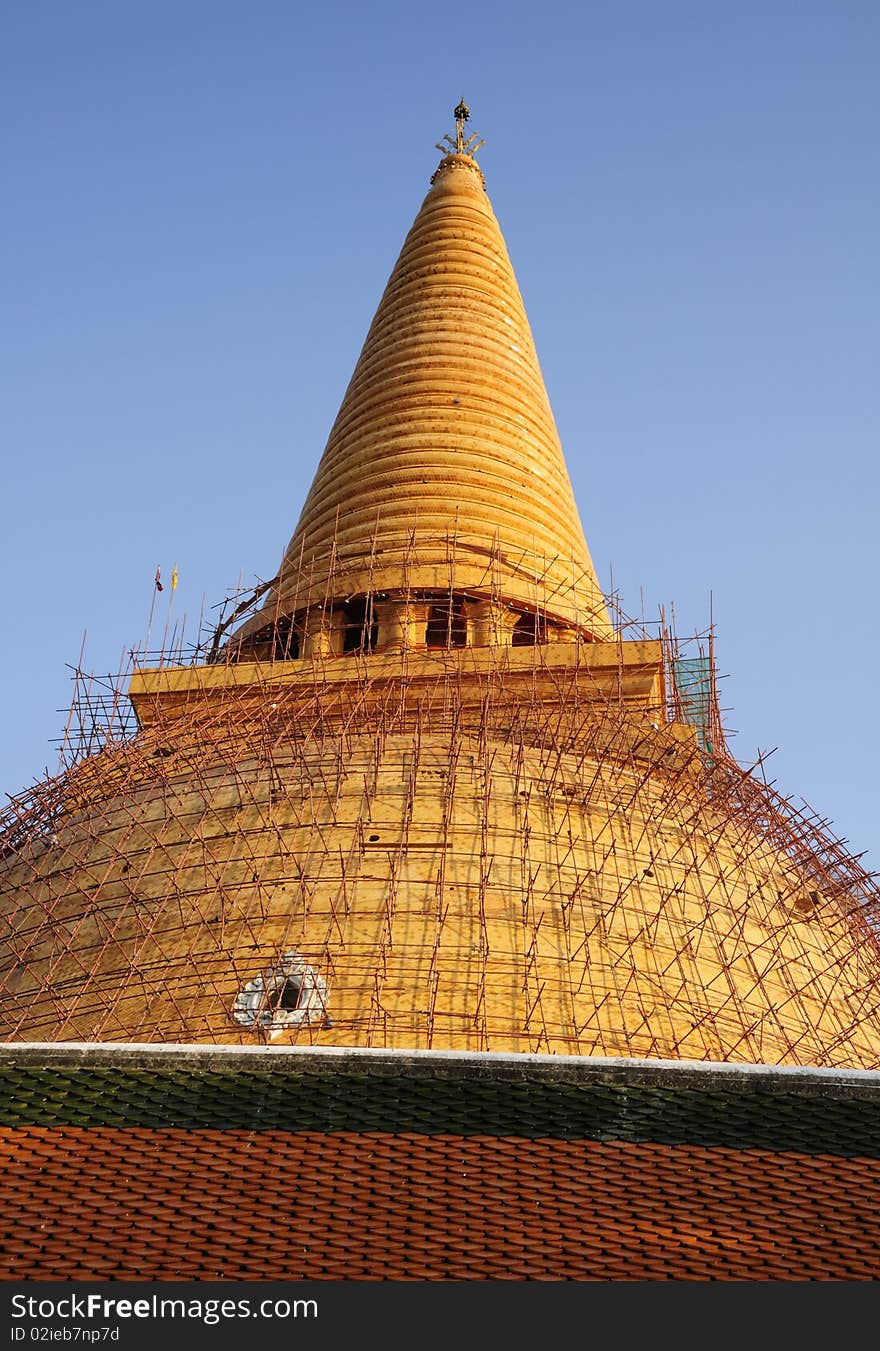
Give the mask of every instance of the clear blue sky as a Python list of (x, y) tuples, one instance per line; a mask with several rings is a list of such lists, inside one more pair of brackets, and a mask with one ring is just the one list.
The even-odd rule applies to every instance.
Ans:
[(115, 670), (124, 647), (144, 641), (155, 567), (180, 569), (173, 616), (193, 620), (239, 582), (272, 575), (293, 526), (380, 293), (439, 156), (434, 148), (463, 93), (486, 145), (479, 155), (526, 301), (589, 541), (603, 586), (612, 578), (629, 613), (674, 603), (680, 632), (705, 628), (712, 594), (733, 750), (744, 763), (777, 746), (767, 768), (783, 792), (804, 796), (880, 869), (877, 576), (880, 132), (880, 7), (875, 0), (770, 0), (441, 5), (160, 0), (134, 4), (39, 1), (4, 6), (0, 42), (2, 156), (0, 390), (4, 504), (0, 549), (5, 602), (0, 723), (0, 787), (14, 793), (54, 764), (69, 673), (87, 629), (86, 664)]

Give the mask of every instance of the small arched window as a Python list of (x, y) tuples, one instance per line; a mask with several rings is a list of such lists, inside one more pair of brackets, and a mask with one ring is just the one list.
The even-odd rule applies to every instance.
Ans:
[(467, 626), (463, 613), (461, 601), (451, 598), (445, 603), (432, 605), (429, 610), (426, 634), (426, 644), (429, 649), (457, 648), (466, 646)]
[(535, 613), (525, 613), (520, 616), (513, 630), (512, 646), (532, 646), (546, 642), (546, 622), (543, 617)]
[(324, 979), (292, 949), (285, 954), (276, 966), (263, 971), (246, 983), (236, 997), (233, 1009), (233, 1018), (240, 1026), (266, 1029), (272, 1034), (309, 1024), (322, 1023), (327, 1024), (327, 987)]

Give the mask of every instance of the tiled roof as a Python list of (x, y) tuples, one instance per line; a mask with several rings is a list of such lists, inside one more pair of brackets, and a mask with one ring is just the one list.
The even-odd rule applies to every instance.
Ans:
[(3, 1266), (8, 1279), (332, 1279), (681, 1280), (874, 1279), (880, 1267), (880, 1131), (876, 1120), (880, 1076), (770, 1072), (580, 1060), (566, 1064), (548, 1057), (380, 1057), (242, 1056), (185, 1057), (64, 1052), (23, 1053), (6, 1048), (1, 1201), (10, 1217)]
[(51, 1128), (3, 1130), (5, 1212), (18, 1217), (4, 1267), (12, 1279), (535, 1279), (574, 1280), (755, 1279), (875, 1279), (880, 1255), (880, 1160), (749, 1149), (508, 1137), (387, 1133)]

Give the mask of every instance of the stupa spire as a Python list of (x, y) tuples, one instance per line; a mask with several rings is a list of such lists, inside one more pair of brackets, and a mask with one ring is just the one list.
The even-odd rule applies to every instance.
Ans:
[(431, 602), (452, 594), (462, 606), (473, 601), (503, 606), (502, 625), (545, 623), (594, 640), (611, 637), (611, 625), (584, 536), (526, 313), (507, 250), (474, 156), (483, 140), (464, 134), (470, 111), (463, 99), (454, 110), (456, 132), (438, 146), (444, 153), (382, 296), (271, 594), (238, 636), (244, 642), (283, 620), (303, 630), (315, 607), (399, 596)]

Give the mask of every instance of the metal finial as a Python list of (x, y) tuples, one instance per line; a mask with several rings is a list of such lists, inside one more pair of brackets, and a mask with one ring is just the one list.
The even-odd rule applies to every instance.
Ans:
[(456, 123), (456, 137), (458, 153), (463, 153), (464, 139), (464, 124), (469, 120), (470, 112), (463, 97), (453, 112)]
[(454, 138), (448, 134), (444, 136), (442, 143), (437, 143), (437, 148), (446, 154), (452, 153), (474, 157), (478, 148), (486, 143), (483, 139), (479, 139), (475, 133), (466, 139), (464, 135), (464, 127), (470, 116), (470, 111), (463, 98), (453, 111), (456, 125), (456, 133)]

